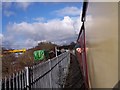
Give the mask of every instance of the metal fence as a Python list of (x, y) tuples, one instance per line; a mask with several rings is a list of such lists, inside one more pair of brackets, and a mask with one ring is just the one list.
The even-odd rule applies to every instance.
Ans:
[(12, 76), (4, 78), (3, 80), (2, 78), (2, 84), (1, 82), (2, 86), (2, 90), (7, 90), (12, 89), (10, 90), (18, 88), (24, 89), (27, 88), (27, 83), (26, 70), (23, 70), (19, 72), (12, 75)]
[(2, 90), (15, 89), (27, 89), (29, 90), (33, 88), (63, 88), (64, 86), (66, 76), (68, 72), (68, 68), (70, 63), (70, 53), (68, 52), (66, 52), (52, 59), (50, 59), (47, 61), (31, 67), (27, 67), (23, 70), (15, 74), (14, 74), (8, 78), (4, 78), (2, 81)]

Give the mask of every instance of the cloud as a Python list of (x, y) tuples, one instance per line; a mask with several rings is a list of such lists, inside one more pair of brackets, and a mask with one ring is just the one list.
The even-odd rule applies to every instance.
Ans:
[(4, 15), (8, 17), (14, 15), (15, 15), (15, 13), (11, 11), (5, 10), (4, 13)]
[(2, 41), (4, 37), (4, 36), (1, 32), (0, 35), (0, 45), (2, 45)]
[(25, 10), (33, 3), (29, 2), (16, 2), (17, 6), (23, 9), (24, 10)]
[(15, 3), (11, 2), (3, 2), (2, 5), (3, 8), (8, 11), (9, 9), (10, 11), (11, 6), (14, 5), (15, 9), (17, 7), (22, 9), (25, 10), (32, 4), (34, 3), (32, 2), (13, 2)]
[(16, 14), (14, 13), (16, 12), (11, 11), (10, 9), (12, 5), (12, 3), (10, 2), (3, 2), (2, 5), (3, 10), (3, 14), (8, 17)]
[(5, 36), (4, 35), (0, 33), (0, 40), (3, 40), (1, 39)]
[(80, 16), (81, 12), (81, 9), (80, 9), (76, 7), (65, 7), (65, 8), (58, 10), (54, 11), (53, 13), (54, 13), (60, 16), (70, 15), (73, 16)]
[(46, 19), (42, 17), (36, 17), (38, 18), (33, 18), (33, 20), (40, 22), (44, 21)]
[[(38, 42), (43, 41), (48, 41), (55, 42), (57, 44), (67, 44), (71, 42), (76, 40), (77, 39), (76, 30), (78, 30), (77, 33), (79, 30), (80, 26), (80, 22), (78, 22), (80, 18), (73, 18), (75, 17), (70, 18), (69, 16), (65, 16), (62, 20), (58, 19), (48, 20), (50, 21), (44, 22), (36, 22), (30, 23), (26, 22), (16, 23), (10, 23), (7, 27), (7, 32), (6, 37), (4, 41), (7, 42), (9, 42), (9, 44), (14, 45), (18, 45), (22, 47), (32, 47), (36, 45), (37, 45)], [(78, 25), (77, 28), (74, 28), (74, 25)], [(18, 46), (16, 47), (17, 49), (18, 47)], [(15, 48), (15, 46), (13, 47)]]
[(2, 3), (3, 11), (4, 15), (8, 17), (16, 15), (16, 13), (15, 12), (11, 10), (11, 7), (13, 4), (16, 9), (17, 7), (22, 9), (25, 10), (33, 3), (29, 2), (18, 2), (14, 3), (10, 2), (4, 2)]

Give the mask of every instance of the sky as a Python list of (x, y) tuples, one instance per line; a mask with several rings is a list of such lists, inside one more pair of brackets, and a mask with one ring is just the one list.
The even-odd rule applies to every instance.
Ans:
[(30, 48), (35, 46), (40, 42), (47, 41), (52, 42), (56, 44), (61, 45), (68, 44), (74, 41), (76, 41), (79, 31), (81, 24), (80, 20), (81, 16), (82, 8), (82, 3), (80, 2), (68, 2), (64, 3), (60, 2), (2, 2), (2, 33), (0, 33), (0, 39), (2, 39), (2, 43), (5, 47), (16, 48)]

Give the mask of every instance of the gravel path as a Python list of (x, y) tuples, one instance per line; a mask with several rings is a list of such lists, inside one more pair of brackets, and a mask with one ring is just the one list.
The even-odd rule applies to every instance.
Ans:
[(82, 74), (80, 69), (79, 64), (77, 60), (75, 55), (71, 54), (70, 57), (71, 58), (69, 70), (68, 75), (66, 79), (65, 88), (82, 88), (82, 90), (86, 89), (84, 87), (84, 83)]

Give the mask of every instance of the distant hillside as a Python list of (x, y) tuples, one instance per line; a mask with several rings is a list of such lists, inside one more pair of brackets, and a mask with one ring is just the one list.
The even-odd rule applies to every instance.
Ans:
[(68, 45), (57, 46), (59, 47), (57, 48), (61, 50), (62, 49), (70, 49), (70, 50), (74, 49), (74, 48), (76, 44), (77, 43), (72, 42)]
[[(3, 52), (7, 50), (4, 46), (4, 48), (2, 48), (2, 55), (3, 53), (2, 62), (2, 72), (3, 76), (10, 74), (14, 72), (16, 72), (22, 69), (26, 66), (30, 66), (34, 64), (34, 61), (33, 52), (37, 50), (44, 50), (42, 49), (49, 51), (53, 50), (54, 51), (55, 46), (58, 46), (54, 44), (53, 44), (50, 42), (43, 42), (39, 43), (36, 47), (26, 50), (27, 51), (23, 54), (21, 54), (17, 55), (17, 58), (16, 55), (17, 54), (12, 53), (8, 53), (4, 54)], [(38, 63), (40, 63), (39, 61)]]
[[(37, 50), (44, 50), (49, 51), (47, 52), (53, 51), (53, 53), (49, 53), (49, 57), (42, 61), (38, 61), (37, 63), (40, 63), (44, 61), (48, 60), (48, 58), (52, 58), (55, 57), (55, 47), (57, 46), (58, 49), (64, 49), (62, 48), (67, 49), (73, 49), (75, 45), (76, 44), (72, 42), (70, 45), (66, 45), (60, 46), (54, 44), (50, 42), (42, 42), (37, 45), (37, 46), (27, 50), (26, 51), (24, 54), (17, 54), (17, 58), (15, 53), (7, 54), (3, 55), (2, 60), (2, 72), (3, 76), (5, 76), (14, 73), (12, 72), (16, 72), (22, 69), (26, 66), (33, 66), (31, 65), (35, 64), (34, 59), (33, 52)], [(2, 48), (3, 53), (6, 49), (7, 48)]]

